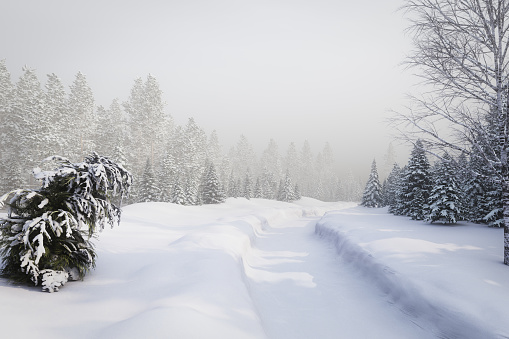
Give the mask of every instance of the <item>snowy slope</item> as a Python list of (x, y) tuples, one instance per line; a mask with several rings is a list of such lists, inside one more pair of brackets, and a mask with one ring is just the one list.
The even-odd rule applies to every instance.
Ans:
[[(57, 293), (41, 293), (39, 287), (16, 286), (0, 279), (0, 310), (4, 335), (10, 338), (273, 338), (432, 338), (447, 332), (443, 330), (453, 317), (461, 325), (471, 320), (473, 330), (489, 334), (505, 334), (507, 327), (501, 298), (497, 303), (497, 288), (507, 290), (504, 265), (488, 265), (483, 260), (497, 262), (495, 257), (476, 258), (478, 253), (492, 251), (491, 233), (482, 227), (464, 226), (480, 232), (457, 242), (439, 241), (445, 228), (420, 233), (414, 230), (416, 223), (385, 214), (384, 210), (355, 207), (350, 203), (325, 203), (305, 198), (294, 204), (257, 199), (239, 199), (227, 199), (226, 204), (203, 206), (184, 206), (162, 203), (145, 203), (125, 207), (120, 227), (102, 232), (97, 242), (98, 266), (81, 282), (70, 282)], [(343, 260), (338, 254), (336, 241), (339, 233), (346, 233), (351, 244), (357, 244), (358, 253), (372, 253), (374, 262), (396, 273), (395, 290), (403, 290), (401, 282), (410, 282), (409, 291), (419, 291), (419, 298), (410, 299), (422, 312), (412, 313), (405, 305), (374, 282), (368, 262), (360, 258)], [(465, 283), (466, 288), (473, 288), (475, 292), (465, 295), (442, 276), (453, 265), (458, 266), (455, 281), (482, 277), (481, 282)], [(463, 250), (472, 255), (431, 262), (426, 256), (444, 257)], [(430, 313), (443, 313), (444, 326), (437, 325)], [(490, 299), (484, 299), (485, 285), (491, 288)], [(448, 234), (456, 238), (465, 233), (460, 226), (457, 232)], [(480, 241), (473, 246), (466, 240), (475, 237)], [(334, 241), (326, 241), (315, 235), (315, 226), (320, 235)], [(483, 300), (488, 300), (483, 309), (476, 310)], [(409, 229), (415, 237), (403, 236)], [(437, 226), (419, 225), (430, 230)], [(421, 306), (429, 300), (430, 309)]]
[(454, 338), (496, 338), (509, 337), (509, 268), (503, 264), (503, 230), (469, 223), (459, 223), (455, 225), (429, 224), (387, 214), (387, 209), (369, 209), (360, 207), (329, 213), (321, 219), (316, 228), (316, 233), (330, 240), (335, 246), (340, 257), (364, 280), (370, 281), (384, 293), (388, 299), (421, 326), (428, 328), (439, 337)]

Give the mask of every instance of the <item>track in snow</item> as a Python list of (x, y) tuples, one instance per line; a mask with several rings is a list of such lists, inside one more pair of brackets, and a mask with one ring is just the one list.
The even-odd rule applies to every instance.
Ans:
[(314, 233), (315, 224), (319, 218), (303, 218), (294, 220), (287, 220), (279, 225), (266, 226), (264, 234), (255, 239), (251, 253), (244, 260), (247, 285), (262, 322), (264, 328), (269, 338), (433, 338), (432, 334), (420, 328), (400, 311), (387, 302), (383, 294), (367, 282), (360, 280), (359, 276), (339, 260), (335, 251), (331, 244), (318, 238)]

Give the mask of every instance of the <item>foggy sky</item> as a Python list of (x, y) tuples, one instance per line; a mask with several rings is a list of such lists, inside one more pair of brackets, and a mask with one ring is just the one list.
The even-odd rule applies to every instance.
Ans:
[(380, 163), (391, 139), (384, 119), (389, 115), (387, 110), (401, 108), (411, 83), (410, 74), (399, 65), (409, 51), (409, 38), (403, 33), (407, 24), (398, 8), (402, 4), (401, 0), (340, 1), (336, 0), (265, 0), (247, 1), (233, 0), (133, 1), (7, 0), (0, 3), (0, 59), (5, 59), (13, 81), (17, 81), (24, 64), (36, 69), (42, 84), (46, 83), (46, 74), (54, 73), (61, 77), (68, 90), (78, 70), (85, 73), (98, 105), (108, 106), (115, 97), (126, 101), (135, 78), (152, 74), (157, 78), (167, 104), (166, 109), (178, 124), (184, 124), (191, 115), (208, 134), (216, 128), (225, 151), (244, 134), (259, 153), (265, 148), (270, 138), (275, 138), (283, 155), (290, 141), (295, 141), (299, 150), (304, 140), (309, 140), (314, 152), (320, 151), (327, 140), (335, 152), (336, 161), (344, 167), (361, 168), (367, 173), (374, 156)]

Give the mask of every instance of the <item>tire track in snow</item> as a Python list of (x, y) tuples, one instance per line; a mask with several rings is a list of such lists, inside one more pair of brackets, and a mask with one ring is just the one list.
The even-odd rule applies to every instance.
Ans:
[(414, 323), (397, 309), (387, 302), (383, 295), (367, 282), (361, 280), (343, 263), (338, 258), (332, 245), (322, 241), (313, 233), (318, 217), (302, 217), (284, 220), (281, 224), (268, 224), (266, 220), (261, 222), (264, 227), (264, 234), (254, 237), (251, 250), (243, 255), (243, 265), (246, 283), (267, 335), (271, 338), (429, 338), (435, 337)]

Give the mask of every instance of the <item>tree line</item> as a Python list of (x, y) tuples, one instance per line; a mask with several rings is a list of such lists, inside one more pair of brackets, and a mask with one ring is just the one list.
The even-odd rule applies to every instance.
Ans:
[(407, 216), (414, 220), (424, 220), (430, 222), (453, 223), (460, 221), (469, 221), (477, 223), (482, 223), (495, 227), (504, 227), (502, 192), (502, 186), (496, 174), (490, 167), (484, 166), (481, 156), (475, 151), (468, 157), (464, 152), (456, 159), (445, 152), (432, 166), (427, 157), (422, 140), (417, 140), (411, 153), (408, 163), (402, 169), (396, 164), (386, 180), (381, 185), (379, 180), (375, 160), (373, 162), (369, 178), (365, 188), (361, 204), (367, 207), (377, 207), (388, 206), (388, 211), (393, 214)]
[[(93, 93), (84, 74), (78, 71), (68, 92), (58, 75), (49, 74), (43, 86), (39, 80), (34, 69), (24, 66), (22, 74), (16, 83), (12, 82), (5, 60), (0, 60), (0, 192), (4, 193), (17, 188), (34, 186), (33, 177), (29, 170), (40, 165), (40, 161), (49, 156), (60, 155), (74, 162), (83, 161), (85, 155), (95, 152), (109, 157), (133, 173), (134, 181), (128, 203), (147, 201), (164, 201), (190, 205), (205, 203), (230, 197), (260, 198), (286, 200), (293, 200), (302, 195), (326, 201), (342, 200), (349, 201), (358, 201), (362, 192), (361, 182), (351, 173), (343, 178), (338, 178), (332, 149), (328, 142), (317, 155), (312, 152), (309, 142), (305, 141), (299, 150), (293, 141), (283, 153), (274, 140), (270, 139), (265, 150), (258, 156), (245, 136), (241, 135), (237, 143), (224, 153), (216, 130), (209, 135), (191, 117), (183, 127), (175, 124), (171, 116), (165, 112), (163, 94), (155, 77), (151, 75), (136, 79), (126, 100), (113, 99), (108, 107), (96, 106)], [(209, 199), (210, 194), (218, 196)]]

